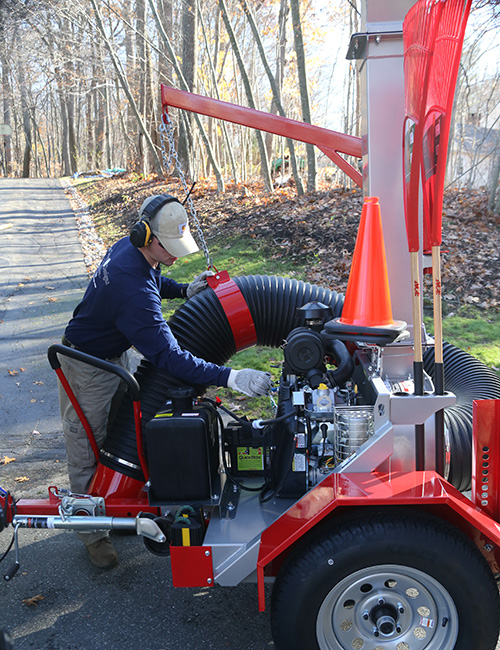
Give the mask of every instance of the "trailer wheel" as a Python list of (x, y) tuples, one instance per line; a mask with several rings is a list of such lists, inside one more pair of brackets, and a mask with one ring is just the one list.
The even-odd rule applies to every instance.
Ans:
[(277, 650), (483, 650), (494, 650), (498, 639), (499, 595), (493, 575), (482, 555), (468, 538), (442, 520), (426, 515), (408, 516), (407, 511), (398, 516), (393, 508), (389, 514), (386, 509), (377, 515), (348, 520), (338, 527), (311, 539), (287, 557), (273, 588), (271, 616), (273, 637)]

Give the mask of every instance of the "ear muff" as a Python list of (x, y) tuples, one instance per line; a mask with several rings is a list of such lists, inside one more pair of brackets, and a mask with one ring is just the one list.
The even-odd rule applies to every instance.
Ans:
[(147, 246), (151, 243), (152, 239), (151, 220), (163, 206), (171, 202), (179, 202), (177, 198), (167, 194), (159, 195), (149, 202), (143, 210), (141, 218), (132, 228), (130, 234), (130, 240), (133, 245), (138, 248)]
[(151, 242), (152, 238), (152, 234), (150, 225), (149, 221), (145, 219), (141, 219), (140, 221), (135, 224), (131, 230), (129, 237), (131, 242), (135, 247), (140, 248), (144, 246), (148, 246)]

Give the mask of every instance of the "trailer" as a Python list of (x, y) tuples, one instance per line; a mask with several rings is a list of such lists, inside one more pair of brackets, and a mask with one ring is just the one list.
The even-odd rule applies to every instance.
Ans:
[[(359, 61), (363, 85), (363, 135), (360, 139), (162, 86), (165, 122), (170, 107), (193, 111), (315, 144), (364, 189), (365, 200), (346, 294), (286, 278), (263, 276), (231, 277), (223, 270), (209, 279), (210, 288), (187, 301), (168, 322), (182, 347), (213, 362), (224, 363), (236, 352), (256, 344), (284, 348), (275, 415), (268, 420), (242, 418), (204, 395), (203, 387), (187, 386), (143, 360), (134, 376), (111, 363), (55, 343), (47, 356), (82, 420), (98, 462), (88, 494), (78, 495), (50, 485), (47, 499), (20, 499), (0, 488), (0, 531), (13, 527), (15, 562), (4, 578), (11, 581), (20, 565), (18, 543), (19, 529), (129, 530), (143, 537), (147, 550), (170, 561), (174, 587), (224, 587), (254, 581), (259, 610), (267, 608), (265, 584), (272, 582), (271, 623), (275, 647), (284, 650), (494, 650), (499, 630), (498, 568), (500, 560), (500, 378), (476, 360), (441, 340), (439, 252), (443, 178), (451, 105), (470, 0), (411, 0), (376, 3), (364, 0), (362, 33), (353, 35), (348, 56)], [(59, 358), (65, 355), (118, 375), (128, 390), (102, 448), (97, 447), (91, 429), (62, 370)], [(428, 263), (427, 249), (431, 249), (436, 338), (428, 337), (421, 319), (422, 273)], [(362, 159), (361, 173), (351, 157)]]

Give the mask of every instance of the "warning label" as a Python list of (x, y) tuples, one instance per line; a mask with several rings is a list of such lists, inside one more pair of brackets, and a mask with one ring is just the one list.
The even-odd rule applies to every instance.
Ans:
[(433, 628), (435, 623), (435, 621), (434, 620), (423, 617), (421, 617), (420, 622), (420, 626), (422, 627)]
[(304, 472), (306, 469), (306, 458), (304, 454), (298, 454), (297, 452), (294, 456), (293, 462), (292, 471), (297, 472)]

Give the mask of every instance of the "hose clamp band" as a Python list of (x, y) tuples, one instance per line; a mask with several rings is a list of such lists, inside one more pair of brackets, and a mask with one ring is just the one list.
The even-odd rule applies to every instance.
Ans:
[(227, 271), (219, 271), (215, 275), (207, 277), (208, 285), (212, 288), (220, 302), (230, 325), (237, 351), (253, 346), (257, 343), (257, 336), (254, 322), (251, 313), (243, 295), (234, 280), (230, 278)]

